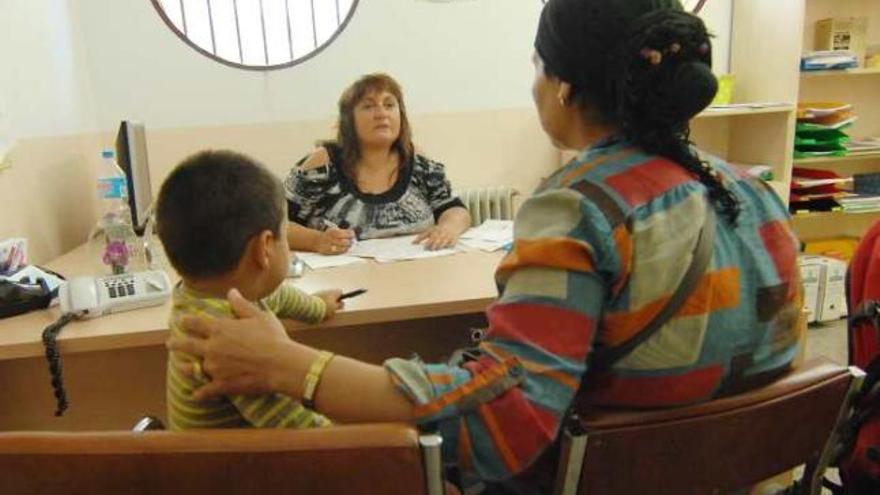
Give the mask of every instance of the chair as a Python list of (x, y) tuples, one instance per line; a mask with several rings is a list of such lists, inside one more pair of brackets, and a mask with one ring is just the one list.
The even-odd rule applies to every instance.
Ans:
[(596, 410), (563, 433), (562, 448), (554, 493), (558, 495), (609, 495), (650, 494), (654, 495), (727, 494), (753, 485), (806, 463), (799, 493), (819, 494), (825, 469), (833, 460), (841, 427), (849, 415), (852, 398), (860, 386), (864, 373), (856, 367), (846, 368), (824, 360), (811, 360), (795, 371), (762, 388), (698, 405), (674, 409), (644, 411)]
[(401, 424), (370, 424), (299, 430), (231, 430), (115, 432), (16, 432), (0, 433), (0, 481), (5, 495), (79, 493), (146, 494), (179, 493), (193, 495), (300, 493), (322, 495), (350, 493), (367, 494), (416, 494), (439, 495), (443, 493), (440, 453), (441, 438), (436, 435), (420, 435), (413, 427)]

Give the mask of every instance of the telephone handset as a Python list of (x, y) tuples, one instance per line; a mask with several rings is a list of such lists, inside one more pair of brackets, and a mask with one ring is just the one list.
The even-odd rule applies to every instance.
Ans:
[(102, 315), (162, 304), (171, 295), (172, 285), (170, 279), (164, 271), (147, 271), (99, 277), (75, 277), (60, 287), (59, 297), (62, 314), (72, 314), (79, 318), (94, 318)]

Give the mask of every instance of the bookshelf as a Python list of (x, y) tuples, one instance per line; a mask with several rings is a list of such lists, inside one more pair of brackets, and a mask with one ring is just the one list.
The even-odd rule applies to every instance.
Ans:
[(727, 107), (717, 107), (711, 106), (695, 117), (698, 119), (709, 118), (746, 116), (764, 114), (786, 114), (794, 111), (795, 107), (788, 103), (759, 102), (747, 107), (737, 107), (733, 108)]
[(834, 164), (867, 161), (875, 160), (880, 161), (880, 152), (869, 152), (865, 153), (859, 153), (836, 157), (832, 156), (826, 157), (819, 157), (796, 159), (794, 161), (794, 165), (797, 166), (819, 164)]
[[(735, 0), (731, 25), (730, 70), (736, 77), (733, 104), (744, 105), (739, 107), (710, 107), (693, 119), (691, 138), (699, 148), (736, 164), (766, 165), (771, 167), (775, 179), (770, 184), (786, 202), (794, 157), (791, 143), (794, 138), (795, 114), (800, 76), (797, 64), (801, 51), (801, 39), (799, 31), (795, 36), (785, 27), (791, 22), (801, 24), (804, 12), (802, 0), (769, 1), (763, 0)], [(786, 23), (779, 23), (777, 19), (786, 19)]]
[[(880, 136), (880, 68), (860, 68), (838, 71), (804, 72), (799, 75), (798, 96), (800, 101), (840, 101), (853, 104), (858, 120), (846, 131), (851, 137)], [(800, 26), (803, 51), (814, 50), (815, 21), (830, 17), (868, 17), (868, 47), (880, 43), (880, 11), (875, 0), (799, 0), (785, 3), (802, 5), (803, 10), (803, 22)], [(793, 224), (798, 235), (803, 241), (840, 236), (859, 237), (876, 221), (880, 220), (880, 212), (850, 212), (837, 211), (794, 215)], [(799, 167), (832, 169), (843, 177), (857, 173), (880, 172), (880, 152), (870, 152), (837, 157), (820, 157), (793, 160), (793, 166)]]
[(809, 79), (823, 77), (835, 77), (839, 78), (861, 76), (880, 76), (880, 68), (862, 68), (841, 70), (813, 71), (803, 72), (801, 76), (802, 79)]

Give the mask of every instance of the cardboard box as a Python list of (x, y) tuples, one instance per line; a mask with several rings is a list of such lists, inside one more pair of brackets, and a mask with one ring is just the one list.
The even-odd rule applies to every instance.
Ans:
[(852, 52), (856, 55), (859, 66), (864, 68), (866, 51), (868, 19), (863, 17), (850, 17), (848, 18), (828, 18), (817, 21), (815, 28), (815, 50), (847, 50)]
[(804, 291), (804, 309), (812, 312), (808, 320), (810, 322), (822, 322), (838, 320), (847, 316), (846, 293), (845, 289), (847, 264), (841, 260), (823, 256), (803, 255), (798, 258)]
[(804, 310), (807, 314), (807, 323), (813, 323), (817, 321), (819, 306), (819, 293), (823, 268), (821, 263), (811, 257), (800, 257), (799, 260), (800, 273), (804, 291)]

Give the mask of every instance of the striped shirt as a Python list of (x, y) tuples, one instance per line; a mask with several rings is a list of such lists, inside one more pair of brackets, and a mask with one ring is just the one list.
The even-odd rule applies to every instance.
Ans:
[[(645, 154), (621, 139), (610, 139), (585, 151), (547, 180), (522, 206), (516, 218), (514, 245), (495, 272), (500, 295), (487, 311), (489, 330), (479, 348), (447, 364), (428, 364), (415, 360), (392, 359), (385, 363), (400, 390), (413, 400), (418, 422), (436, 425), (444, 437), (445, 458), (458, 463), (464, 474), (483, 481), (503, 481), (524, 470), (553, 442), (581, 384), (590, 403), (628, 407), (670, 407), (707, 401), (789, 368), (800, 348), (799, 316), (801, 291), (796, 268), (797, 242), (791, 230), (787, 209), (769, 188), (719, 160), (708, 156), (727, 187), (740, 199), (742, 211), (735, 227), (719, 215), (710, 265), (695, 289), (670, 321), (607, 372), (587, 375), (592, 350), (621, 344), (637, 334), (667, 303), (688, 268), (708, 208), (706, 188), (680, 166), (664, 158)], [(540, 488), (527, 486), (519, 490), (538, 493)]]
[[(271, 428), (306, 428), (330, 425), (330, 421), (323, 416), (306, 408), (302, 404), (288, 396), (281, 394), (254, 396), (234, 395), (203, 401), (196, 401), (190, 396), (194, 390), (207, 383), (204, 377), (186, 377), (175, 370), (175, 363), (193, 361), (194, 357), (183, 353), (171, 352), (168, 359), (166, 385), (167, 416), (171, 429), (177, 430), (199, 428), (239, 428), (248, 427)], [(264, 307), (282, 318), (290, 318), (312, 323), (320, 322), (324, 317), (327, 307), (322, 299), (305, 293), (291, 286), (282, 284), (274, 293), (261, 301)], [(202, 295), (181, 285), (175, 288), (169, 327), (172, 336), (184, 335), (180, 325), (181, 318), (186, 315), (203, 316), (207, 315), (218, 318), (230, 318), (235, 317), (227, 300)]]

